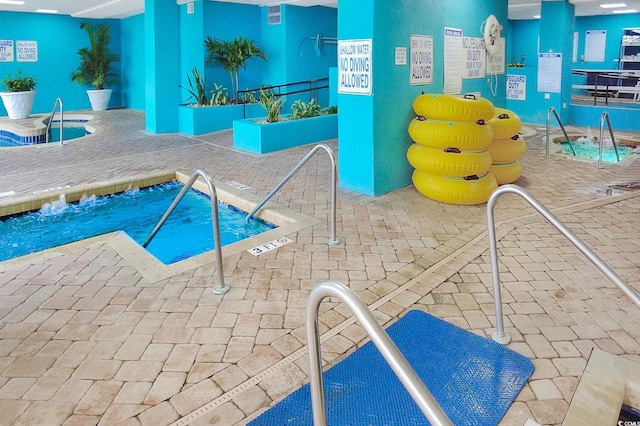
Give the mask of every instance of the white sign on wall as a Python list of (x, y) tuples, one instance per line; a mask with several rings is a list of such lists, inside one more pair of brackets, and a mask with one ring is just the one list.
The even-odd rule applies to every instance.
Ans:
[(506, 82), (507, 86), (506, 95), (507, 100), (515, 100), (526, 101), (526, 75), (509, 75), (509, 73), (506, 77)]
[(538, 59), (538, 78), (537, 91), (540, 92), (561, 93), (562, 66), (562, 53), (540, 53)]
[(492, 56), (487, 55), (486, 74), (490, 75), (503, 74), (505, 73), (506, 47), (505, 37), (500, 37), (497, 42), (497, 52)]
[(371, 60), (372, 56), (371, 52), (372, 42), (371, 38), (362, 40), (342, 40), (338, 41), (338, 93), (350, 94), (372, 95), (372, 67)]
[(458, 94), (462, 92), (462, 84), (461, 61), (463, 33), (461, 29), (451, 28), (444, 28), (444, 78), (443, 93)]
[(14, 62), (14, 45), (13, 40), (0, 40), (0, 62)]
[(431, 36), (419, 35), (411, 35), (410, 40), (410, 59), (411, 63), (410, 72), (410, 84), (414, 85), (431, 84), (433, 77), (433, 39)]
[(38, 50), (37, 41), (23, 41), (17, 40), (16, 44), (17, 62), (38, 62)]
[(462, 42), (463, 49), (462, 56), (463, 63), (462, 76), (464, 79), (479, 78), (483, 78), (485, 75), (486, 59), (484, 42), (484, 38), (463, 37)]
[(585, 38), (585, 47), (584, 62), (605, 62), (606, 30), (587, 30)]
[(406, 47), (395, 47), (395, 65), (399, 66), (400, 65), (406, 65), (407, 63), (407, 51)]

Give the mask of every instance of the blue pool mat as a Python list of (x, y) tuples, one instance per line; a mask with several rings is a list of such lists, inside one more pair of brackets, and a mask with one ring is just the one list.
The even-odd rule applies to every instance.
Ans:
[[(386, 330), (389, 335), (441, 406), (454, 425), (497, 425), (533, 372), (535, 368), (529, 359), (491, 340), (476, 335), (421, 311), (414, 310), (409, 312)], [(385, 425), (390, 426), (430, 425), (371, 341), (323, 374), (329, 426)], [(248, 424), (254, 426), (313, 425), (309, 385), (305, 385)]]

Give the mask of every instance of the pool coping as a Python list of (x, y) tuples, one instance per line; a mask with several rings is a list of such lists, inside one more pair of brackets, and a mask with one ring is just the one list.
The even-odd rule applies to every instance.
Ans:
[[(169, 265), (162, 263), (136, 242), (123, 231), (115, 231), (109, 233), (37, 252), (0, 262), (0, 272), (19, 266), (28, 265), (61, 255), (83, 251), (92, 246), (107, 244), (113, 249), (146, 279), (153, 283), (205, 265), (215, 265), (215, 251), (209, 251)], [(114, 180), (45, 191), (30, 195), (0, 199), (0, 217), (39, 209), (45, 204), (59, 199), (63, 193), (68, 203), (78, 201), (85, 195), (103, 196), (125, 191), (129, 189), (146, 187), (176, 180), (184, 183), (190, 178), (190, 171), (183, 170), (172, 171)], [(222, 248), (223, 259), (285, 236), (321, 222), (316, 219), (282, 206), (269, 202), (254, 216), (274, 224), (276, 228), (238, 242), (227, 245)], [(250, 211), (263, 199), (259, 197), (218, 181), (212, 180), (219, 201), (230, 204), (246, 212)], [(192, 185), (197, 190), (208, 194), (208, 188), (200, 178)]]
[[(0, 118), (0, 131), (10, 132), (19, 138), (42, 137), (46, 131), (47, 124), (52, 114), (39, 114), (37, 115), (32, 115), (28, 118), (15, 120)], [(95, 114), (80, 112), (64, 113), (64, 121), (86, 121), (84, 124), (85, 129), (91, 133), (83, 137), (66, 140), (63, 142), (66, 144), (73, 141), (101, 133), (105, 128), (99, 124), (101, 121), (101, 117)], [(22, 144), (14, 146), (2, 147), (2, 149), (8, 149), (21, 148), (35, 146), (41, 147), (50, 145), (59, 146), (60, 141), (45, 143), (36, 143)], [(54, 115), (54, 122), (59, 120), (59, 113)]]

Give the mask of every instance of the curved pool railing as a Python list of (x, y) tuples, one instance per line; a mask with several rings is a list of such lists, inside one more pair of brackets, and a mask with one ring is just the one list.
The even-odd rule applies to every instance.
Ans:
[(487, 216), (490, 251), (496, 322), (496, 331), (492, 335), (493, 340), (502, 344), (508, 344), (512, 338), (504, 330), (497, 250), (495, 224), (493, 211), (498, 198), (507, 193), (513, 193), (522, 197), (552, 225), (559, 231), (640, 308), (640, 295), (630, 286), (625, 282), (588, 247), (547, 209), (525, 190), (518, 185), (501, 185), (491, 196), (487, 203)]
[(214, 243), (214, 247), (216, 258), (216, 268), (218, 279), (218, 285), (213, 287), (212, 291), (216, 294), (223, 294), (229, 291), (230, 287), (224, 283), (224, 279), (222, 255), (218, 209), (218, 202), (216, 190), (211, 178), (207, 173), (200, 169), (195, 169), (190, 177), (172, 203), (158, 222), (142, 245), (145, 249), (166, 221), (180, 201), (181, 201), (186, 193), (193, 185), (199, 176), (202, 178), (207, 186), (211, 199), (212, 221)]
[(310, 151), (267, 195), (261, 202), (257, 204), (251, 212), (246, 215), (245, 223), (258, 211), (262, 208), (267, 201), (303, 166), (313, 155), (321, 149), (325, 150), (329, 156), (331, 163), (331, 193), (329, 227), (329, 237), (327, 241), (329, 245), (338, 245), (339, 241), (336, 236), (336, 198), (337, 176), (337, 170), (335, 157), (331, 148), (324, 144), (319, 144), (310, 150)]
[(327, 297), (334, 297), (347, 305), (393, 371), (430, 423), (435, 426), (443, 426), (452, 425), (450, 420), (416, 373), (382, 327), (377, 322), (368, 308), (347, 286), (335, 281), (324, 281), (317, 285), (310, 294), (307, 306), (306, 321), (307, 340), (310, 371), (310, 387), (314, 426), (327, 426), (327, 419), (322, 374), (322, 362), (318, 319), (320, 303)]
[(550, 107), (547, 112), (546, 127), (546, 148), (545, 157), (548, 158), (550, 157), (550, 145), (551, 141), (550, 134), (550, 121), (552, 112), (563, 133), (565, 138), (568, 143), (574, 156), (576, 155), (573, 145), (561, 121), (559, 116), (554, 108)]
[(601, 117), (600, 124), (600, 135), (597, 168), (603, 168), (603, 153), (604, 137), (604, 133), (605, 119), (608, 127), (613, 146), (616, 154), (617, 162), (619, 162), (620, 158), (617, 146), (609, 117), (608, 112), (604, 111)]
[(63, 103), (61, 98), (59, 97), (55, 100), (52, 112), (46, 127), (45, 136), (45, 143), (49, 143), (50, 137), (51, 126), (54, 119), (55, 112), (58, 105), (60, 106), (60, 131), (59, 129), (60, 135), (60, 145), (64, 145), (63, 133), (64, 121)]

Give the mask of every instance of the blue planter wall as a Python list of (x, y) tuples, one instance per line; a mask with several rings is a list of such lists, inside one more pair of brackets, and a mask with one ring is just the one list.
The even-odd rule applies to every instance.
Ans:
[[(0, 78), (19, 69), (37, 78), (37, 92), (32, 113), (50, 113), (57, 97), (62, 98), (66, 110), (91, 109), (86, 92), (91, 86), (81, 86), (71, 81), (70, 76), (73, 70), (78, 66), (79, 60), (77, 50), (83, 47), (88, 47), (89, 41), (85, 30), (80, 28), (80, 24), (85, 21), (91, 22), (94, 26), (101, 23), (108, 23), (111, 29), (111, 50), (120, 56), (121, 37), (120, 20), (92, 20), (73, 18), (69, 16), (11, 12), (0, 12), (0, 20), (2, 28), (2, 39), (36, 41), (38, 45), (38, 62), (17, 62), (17, 53), (14, 62), (0, 62)], [(110, 103), (110, 107), (122, 105), (121, 86), (108, 87), (114, 90)], [(120, 76), (120, 63), (116, 63), (113, 70)], [(0, 102), (0, 115), (7, 116), (5, 108)]]

